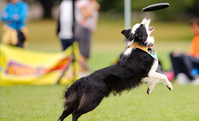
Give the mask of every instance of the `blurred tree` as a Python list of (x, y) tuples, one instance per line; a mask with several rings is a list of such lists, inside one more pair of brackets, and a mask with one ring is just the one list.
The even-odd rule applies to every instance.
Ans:
[(190, 15), (192, 16), (196, 16), (199, 17), (199, 0), (192, 0), (192, 4), (191, 5), (187, 10), (186, 12)]
[(51, 18), (51, 12), (53, 4), (53, 1), (51, 0), (38, 0), (41, 4), (43, 7), (44, 12), (44, 16), (42, 17), (47, 18)]
[[(22, 0), (28, 3), (29, 4), (31, 4), (35, 2), (35, 1), (39, 1), (41, 4), (43, 8), (44, 14), (43, 18), (51, 18), (51, 13), (54, 2), (60, 1), (62, 0)], [(6, 0), (8, 1), (10, 0)]]
[[(166, 3), (170, 3), (170, 7), (166, 9), (158, 11), (157, 11), (152, 12), (156, 14), (156, 19), (159, 20), (180, 20), (183, 18), (189, 19), (189, 17), (194, 16), (199, 16), (199, 0), (157, 0), (131, 0), (131, 10), (132, 12), (136, 11), (141, 12), (143, 8), (147, 6), (152, 4), (165, 2)], [(104, 12), (105, 13), (109, 12), (116, 13), (120, 13), (120, 14), (124, 12), (124, 0), (98, 0), (98, 1), (100, 5), (100, 12)], [(32, 2), (39, 1), (43, 7), (44, 13), (44, 18), (51, 18), (51, 11), (54, 3), (58, 1), (63, 1), (61, 0), (22, 0), (31, 4)], [(11, 0), (7, 0), (5, 1), (9, 1)]]
[(100, 5), (100, 11), (103, 12), (116, 12), (123, 13), (124, 11), (124, 0), (101, 0), (103, 1), (98, 1)]
[[(167, 20), (165, 21), (172, 20), (186, 20), (190, 18), (188, 17), (195, 16), (199, 16), (199, 0), (163, 0), (165, 1), (159, 0), (152, 0), (154, 1), (148, 0), (131, 0), (131, 11), (133, 12), (137, 12), (135, 11), (141, 12), (143, 8), (149, 5), (157, 3), (162, 3), (162, 2), (166, 3), (170, 3), (170, 7), (166, 9), (152, 12), (156, 14), (156, 19), (159, 20)], [(103, 1), (99, 1), (101, 7), (100, 10), (102, 12), (116, 12), (123, 13), (124, 11), (124, 0), (101, 0)]]

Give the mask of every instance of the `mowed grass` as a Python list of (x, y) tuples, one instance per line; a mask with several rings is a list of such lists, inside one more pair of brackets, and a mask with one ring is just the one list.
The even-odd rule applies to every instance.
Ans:
[[(150, 95), (147, 95), (146, 91), (147, 89), (147, 85), (142, 86), (129, 92), (123, 92), (121, 96), (117, 96), (115, 97), (111, 95), (107, 98), (105, 98), (97, 108), (90, 112), (80, 117), (79, 121), (146, 121), (144, 120), (153, 121), (199, 121), (199, 98), (198, 94), (199, 90), (198, 86), (194, 86), (190, 85), (182, 86), (174, 84), (173, 83), (174, 89), (171, 93), (164, 85), (158, 83)], [(63, 100), (61, 99), (63, 90), (65, 90), (65, 85), (57, 85), (55, 86), (21, 86), (5, 87), (1, 87), (1, 121), (56, 121), (63, 111), (62, 106)], [(71, 121), (71, 115), (64, 120), (66, 121)]]
[[(199, 98), (198, 94), (199, 90), (198, 86), (187, 85), (181, 86), (174, 83), (173, 82), (174, 89), (171, 93), (163, 84), (156, 85), (153, 91), (150, 95), (146, 95), (147, 85), (142, 86), (129, 92), (123, 92), (121, 96), (110, 96), (104, 99), (100, 105), (94, 110), (80, 117), (79, 121), (129, 121), (136, 120), (141, 121), (145, 120), (154, 121), (199, 121)], [(18, 86), (5, 87), (1, 87), (1, 121), (56, 121), (62, 112), (62, 105), (63, 101), (61, 98), (66, 85), (47, 86), (24, 86), (16, 85)], [(99, 21), (98, 27), (93, 36), (91, 56), (88, 63), (92, 67), (96, 69), (102, 68), (106, 66), (111, 65), (113, 60), (117, 58), (124, 49), (123, 35), (119, 32), (124, 29), (124, 25), (123, 21)], [(192, 34), (189, 26), (184, 23), (158, 23), (152, 22), (151, 26), (155, 27), (154, 33), (152, 33), (155, 38), (155, 48), (158, 53), (159, 58), (162, 62), (165, 70), (169, 70), (171, 66), (169, 58), (169, 53), (174, 50), (188, 51), (192, 37)], [(61, 45), (56, 33), (56, 21), (50, 20), (42, 20), (44, 21), (28, 22), (28, 27), (30, 32), (30, 36), (28, 40), (29, 44), (28, 49), (40, 51), (55, 52), (61, 52)], [(71, 115), (65, 120), (67, 121), (71, 121)], [(133, 22), (132, 25), (136, 23), (137, 22)]]

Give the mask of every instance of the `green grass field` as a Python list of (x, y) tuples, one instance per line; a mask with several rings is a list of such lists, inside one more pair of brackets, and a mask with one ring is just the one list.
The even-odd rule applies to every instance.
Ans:
[[(123, 92), (121, 96), (112, 96), (105, 98), (99, 106), (94, 110), (80, 117), (79, 121), (146, 121), (199, 121), (199, 98), (198, 94), (199, 90), (198, 86), (186, 85), (178, 85), (173, 82), (174, 89), (171, 93), (163, 84), (156, 85), (153, 91), (149, 96), (146, 92), (147, 85), (142, 86), (129, 92)], [(66, 85), (47, 86), (24, 86), (16, 85), (18, 86), (5, 87), (1, 87), (1, 121), (56, 121), (62, 112), (62, 105), (63, 101), (61, 98)], [(89, 65), (97, 69), (110, 65), (114, 59), (118, 57), (120, 53), (124, 51), (124, 43), (121, 41), (125, 38), (119, 33), (124, 29), (124, 25), (122, 21), (99, 21), (98, 27), (93, 37), (91, 56), (89, 60)], [(190, 42), (193, 36), (188, 25), (184, 23), (153, 23), (150, 25), (155, 27), (153, 35), (156, 41), (154, 45), (165, 70), (169, 69), (171, 66), (168, 54), (172, 51), (177, 49), (185, 51), (189, 51)], [(29, 44), (28, 49), (35, 50), (53, 52), (61, 52), (61, 45), (59, 40), (56, 35), (56, 22), (51, 20), (42, 20), (44, 21), (28, 22), (28, 26), (30, 33)], [(69, 116), (65, 121), (71, 121), (71, 116)]]
[[(121, 96), (111, 96), (104, 99), (98, 107), (94, 110), (80, 117), (79, 121), (147, 121), (199, 121), (199, 98), (198, 94), (199, 90), (198, 86), (194, 86), (190, 85), (182, 86), (174, 84), (173, 83), (174, 89), (171, 93), (164, 85), (160, 84), (155, 86), (153, 92), (148, 96), (146, 92), (147, 88), (146, 84), (137, 89), (135, 89), (129, 92), (123, 92)], [(57, 85), (55, 86), (21, 86), (5, 87), (1, 87), (1, 121), (56, 121), (62, 112), (62, 104), (63, 100), (61, 99), (62, 93), (65, 88), (65, 85)], [(71, 121), (71, 115), (64, 120), (67, 121)]]

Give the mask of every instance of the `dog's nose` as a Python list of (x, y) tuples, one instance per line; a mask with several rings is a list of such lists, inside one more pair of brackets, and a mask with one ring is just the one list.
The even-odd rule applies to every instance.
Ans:
[(142, 22), (141, 24), (143, 24), (146, 25), (144, 24), (149, 25), (150, 23), (150, 18), (149, 17), (145, 17)]

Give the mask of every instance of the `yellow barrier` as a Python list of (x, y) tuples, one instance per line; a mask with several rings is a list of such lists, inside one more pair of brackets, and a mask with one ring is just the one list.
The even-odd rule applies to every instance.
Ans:
[[(1, 44), (1, 64), (0, 68), (1, 74), (1, 86), (6, 86), (19, 84), (22, 85), (51, 85), (56, 84), (58, 80), (66, 68), (67, 68), (66, 73), (67, 76), (68, 73), (72, 73), (72, 76), (69, 78), (61, 78), (60, 82), (58, 83), (64, 84), (68, 84), (74, 81), (78, 78), (79, 78), (79, 71), (80, 73), (79, 65), (77, 61), (80, 55), (79, 52), (77, 43), (74, 43), (73, 47), (74, 48), (70, 47), (63, 52), (55, 53), (40, 52), (32, 51), (21, 48), (5, 45)], [(74, 54), (76, 56), (73, 56), (73, 52)], [(75, 61), (72, 60), (75, 59)]]

